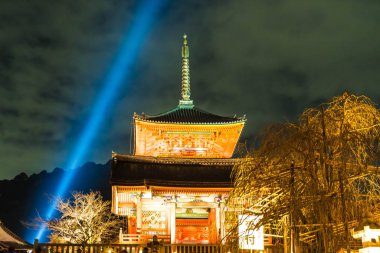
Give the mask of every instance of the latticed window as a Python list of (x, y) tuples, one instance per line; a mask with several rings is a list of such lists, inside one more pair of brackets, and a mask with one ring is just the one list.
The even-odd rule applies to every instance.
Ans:
[(120, 205), (118, 208), (118, 215), (127, 216), (136, 216), (136, 207), (131, 204), (129, 205)]
[(144, 210), (143, 210), (142, 213), (142, 233), (147, 234), (166, 234), (168, 233), (168, 229), (167, 212), (165, 211)]

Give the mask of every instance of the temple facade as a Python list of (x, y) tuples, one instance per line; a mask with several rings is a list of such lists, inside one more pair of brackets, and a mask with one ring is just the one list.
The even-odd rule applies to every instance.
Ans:
[(186, 244), (218, 244), (224, 236), (227, 228), (225, 202), (232, 188), (231, 171), (238, 159), (233, 157), (234, 151), (245, 124), (245, 117), (229, 117), (216, 115), (200, 109), (195, 106), (190, 96), (189, 48), (185, 34), (182, 49), (182, 91), (178, 106), (168, 111), (158, 115), (134, 114), (133, 118), (134, 134), (134, 145), (132, 154), (124, 154), (112, 153), (111, 183), (112, 187), (112, 212), (117, 215), (125, 216), (128, 221), (128, 231), (120, 231), (120, 242), (126, 242), (130, 240), (139, 240), (140, 237), (156, 235), (167, 243)]

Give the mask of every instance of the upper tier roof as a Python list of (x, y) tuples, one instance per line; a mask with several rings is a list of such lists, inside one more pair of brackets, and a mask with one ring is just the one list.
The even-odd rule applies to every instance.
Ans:
[(221, 116), (204, 111), (194, 106), (193, 101), (190, 97), (191, 93), (190, 84), (190, 77), (189, 54), (189, 48), (186, 35), (184, 35), (184, 40), (182, 48), (182, 86), (181, 93), (182, 97), (179, 101), (179, 105), (171, 110), (154, 116), (142, 114), (142, 115), (135, 114), (133, 118), (147, 122), (166, 123), (189, 124), (223, 124), (242, 123), (246, 121), (245, 116), (241, 117), (234, 116), (232, 117), (225, 116)]
[(234, 116), (232, 117), (225, 116), (221, 116), (207, 112), (196, 107), (189, 108), (178, 106), (177, 107), (167, 112), (157, 115), (152, 116), (148, 115), (139, 115), (135, 114), (135, 118), (141, 120), (149, 122), (166, 123), (177, 123), (184, 124), (188, 123), (195, 124), (219, 124), (245, 122), (245, 116), (241, 117)]

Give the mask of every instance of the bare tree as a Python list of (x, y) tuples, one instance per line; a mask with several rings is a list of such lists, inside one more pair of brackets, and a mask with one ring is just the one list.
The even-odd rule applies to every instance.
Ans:
[(371, 213), (379, 218), (380, 182), (376, 165), (378, 153), (380, 122), (380, 112), (375, 106), (370, 99), (364, 96), (356, 96), (345, 93), (318, 107), (304, 110), (297, 123), (286, 123), (273, 125), (266, 129), (262, 137), (260, 147), (234, 168), (233, 172), (235, 187), (230, 199), (237, 199), (245, 203), (240, 212), (247, 213), (263, 213), (263, 219), (256, 226), (264, 224), (277, 224), (281, 231), (290, 229), (291, 247), (294, 253), (302, 245), (320, 252), (335, 252), (339, 247), (344, 247), (350, 251), (352, 240), (349, 230), (364, 218), (366, 214)]
[(87, 194), (76, 192), (72, 194), (72, 198), (65, 201), (59, 198), (57, 200), (56, 210), (62, 214), (60, 218), (44, 221), (45, 226), (52, 232), (50, 239), (55, 241), (59, 240), (72, 243), (93, 243), (110, 240), (118, 232), (120, 221), (115, 218), (111, 213), (110, 208), (110, 202), (103, 200), (99, 192), (91, 192)]

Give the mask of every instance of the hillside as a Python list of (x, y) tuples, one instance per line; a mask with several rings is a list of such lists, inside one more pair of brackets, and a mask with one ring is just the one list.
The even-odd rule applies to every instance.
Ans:
[[(50, 172), (42, 171), (39, 173), (28, 176), (24, 173), (21, 173), (11, 180), (0, 180), (0, 220), (10, 229), (18, 235), (26, 239), (27, 235), (31, 233), (30, 229), (26, 228), (23, 222), (29, 222), (40, 213), (42, 216), (45, 212), (45, 208), (50, 204), (50, 196), (54, 196), (57, 188), (61, 180), (68, 171), (57, 168)], [(73, 181), (70, 185), (66, 195), (73, 191), (80, 191), (87, 192), (91, 190), (100, 191), (105, 200), (111, 200), (111, 188), (108, 181), (110, 172), (109, 167), (109, 162), (105, 164), (97, 164), (89, 162), (78, 168), (74, 171), (75, 175)]]

